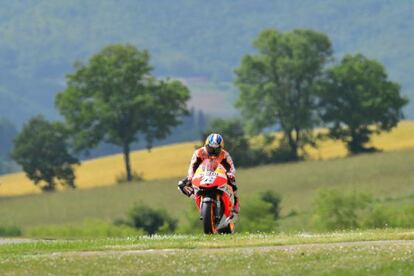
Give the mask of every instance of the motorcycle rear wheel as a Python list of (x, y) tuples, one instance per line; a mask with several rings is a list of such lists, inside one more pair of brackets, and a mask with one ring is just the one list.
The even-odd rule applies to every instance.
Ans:
[(211, 203), (213, 202), (206, 202), (202, 204), (202, 208), (201, 213), (203, 220), (203, 225), (204, 233), (207, 234), (216, 234), (217, 232), (217, 227), (215, 223), (215, 218), (214, 220), (215, 215), (214, 204)]

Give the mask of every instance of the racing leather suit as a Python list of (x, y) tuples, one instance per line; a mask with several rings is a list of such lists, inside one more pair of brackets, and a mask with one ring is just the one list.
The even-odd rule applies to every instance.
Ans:
[(237, 214), (239, 211), (239, 199), (237, 193), (238, 188), (235, 179), (235, 172), (236, 170), (232, 159), (229, 153), (223, 149), (221, 151), (219, 155), (213, 157), (209, 155), (204, 146), (194, 151), (188, 170), (188, 174), (187, 179), (190, 184), (195, 172), (201, 163), (206, 159), (213, 158), (217, 159), (219, 163), (223, 165), (226, 170), (228, 178), (228, 184), (232, 187), (234, 194), (235, 201), (234, 210)]
[[(188, 171), (188, 179), (192, 179), (193, 176), (199, 165), (206, 159), (212, 158), (209, 156), (205, 147), (201, 147), (195, 151), (190, 162), (189, 168)], [(227, 172), (227, 174), (234, 177), (235, 173), (235, 169), (234, 164), (230, 155), (227, 151), (223, 150), (222, 149), (220, 153), (217, 157), (213, 157), (217, 159), (219, 163), (223, 165)]]

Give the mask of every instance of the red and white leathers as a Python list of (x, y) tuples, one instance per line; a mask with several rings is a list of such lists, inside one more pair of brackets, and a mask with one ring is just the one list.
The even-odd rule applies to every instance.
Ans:
[(209, 155), (205, 147), (202, 147), (194, 151), (188, 170), (188, 174), (187, 178), (190, 184), (195, 172), (200, 164), (206, 159), (216, 159), (219, 163), (223, 165), (226, 170), (230, 185), (233, 189), (235, 198), (235, 203), (234, 210), (237, 214), (239, 211), (239, 202), (237, 194), (237, 186), (235, 180), (235, 172), (236, 170), (232, 159), (229, 153), (223, 149), (221, 151), (217, 156), (213, 155)]
[(227, 172), (227, 174), (230, 178), (234, 178), (236, 169), (235, 168), (233, 161), (229, 153), (223, 149), (221, 151), (219, 155), (217, 156), (213, 156), (208, 154), (206, 149), (204, 148), (206, 147), (202, 147), (194, 151), (191, 161), (190, 162), (190, 163), (188, 171), (188, 179), (191, 180), (194, 175), (195, 172), (200, 164), (206, 159), (212, 158), (216, 159), (223, 165)]

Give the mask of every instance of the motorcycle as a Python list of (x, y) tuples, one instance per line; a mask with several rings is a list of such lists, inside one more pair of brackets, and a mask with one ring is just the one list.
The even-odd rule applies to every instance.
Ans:
[(234, 203), (233, 189), (228, 183), (228, 179), (225, 168), (217, 161), (213, 159), (205, 159), (200, 165), (193, 176), (191, 186), (190, 186), (184, 181), (180, 181), (178, 186), (184, 193), (193, 197), (200, 213), (200, 218), (203, 222), (204, 233), (209, 234), (226, 233), (230, 234), (234, 232), (236, 216), (232, 211), (235, 201)]

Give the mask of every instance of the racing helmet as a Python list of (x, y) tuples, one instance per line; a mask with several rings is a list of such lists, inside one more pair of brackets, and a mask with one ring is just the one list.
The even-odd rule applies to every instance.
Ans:
[(224, 140), (220, 134), (212, 133), (207, 137), (207, 138), (205, 142), (205, 147), (207, 151), (207, 153), (211, 156), (218, 156), (223, 148), (224, 148)]

